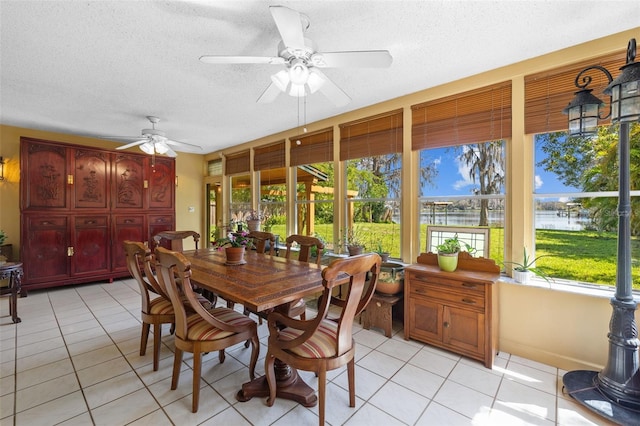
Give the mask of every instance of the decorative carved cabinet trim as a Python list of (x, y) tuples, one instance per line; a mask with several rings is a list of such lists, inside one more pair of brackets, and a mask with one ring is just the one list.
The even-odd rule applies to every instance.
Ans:
[(148, 242), (156, 232), (175, 229), (175, 159), (133, 153), (112, 151), (23, 137), (21, 141), (21, 256), (24, 266), (23, 293), (31, 289), (102, 280), (128, 275), (121, 243), (126, 239)]
[(405, 321), (404, 325), (405, 339), (416, 339), (483, 362), (486, 368), (491, 368), (498, 349), (498, 287), (496, 282), (499, 277), (500, 269), (493, 260), (471, 257), (467, 252), (460, 252), (458, 268), (455, 272), (446, 272), (439, 269), (436, 254), (423, 252), (418, 258), (418, 263), (405, 268)]

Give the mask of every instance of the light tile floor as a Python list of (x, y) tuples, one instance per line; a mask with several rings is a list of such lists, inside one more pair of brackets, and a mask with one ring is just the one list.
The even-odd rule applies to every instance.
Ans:
[[(172, 336), (164, 329), (159, 372), (152, 372), (151, 335), (146, 356), (139, 356), (140, 330), (140, 298), (136, 283), (129, 278), (110, 283), (98, 283), (30, 292), (29, 296), (18, 300), (21, 323), (13, 325), (8, 314), (8, 299), (0, 300), (0, 425), (232, 425), (317, 425), (317, 408), (306, 408), (293, 402), (278, 398), (273, 407), (267, 407), (264, 398), (256, 398), (244, 403), (236, 401), (235, 394), (248, 377), (249, 350), (240, 345), (229, 350), (225, 363), (219, 365), (217, 353), (204, 356), (199, 412), (191, 413), (192, 359), (186, 353), (178, 389), (170, 391), (173, 355)], [(562, 393), (562, 370), (505, 353), (499, 354), (492, 371), (475, 361), (414, 341), (404, 341), (400, 322), (396, 322), (393, 338), (387, 338), (378, 330), (365, 330), (357, 325), (354, 336), (357, 343), (356, 389), (357, 403), (355, 408), (348, 407), (347, 379), (345, 368), (328, 373), (326, 422), (333, 425), (598, 425), (610, 423), (591, 413)], [(261, 357), (256, 372), (262, 375), (268, 329), (264, 323), (259, 329), (261, 337)], [(317, 389), (317, 380), (313, 373), (300, 372), (308, 384)]]

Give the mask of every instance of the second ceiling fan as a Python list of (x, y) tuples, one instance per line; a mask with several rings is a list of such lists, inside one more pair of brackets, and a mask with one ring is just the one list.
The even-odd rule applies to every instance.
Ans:
[(348, 51), (330, 52), (319, 52), (313, 41), (304, 37), (304, 31), (309, 27), (309, 20), (307, 16), (285, 6), (270, 6), (270, 11), (278, 29), (282, 40), (278, 45), (278, 56), (236, 56), (206, 55), (199, 57), (202, 62), (210, 64), (262, 64), (285, 65), (286, 68), (271, 76), (271, 83), (258, 99), (258, 103), (266, 103), (274, 101), (281, 92), (287, 93), (292, 96), (300, 97), (320, 91), (337, 106), (344, 106), (350, 102), (351, 98), (322, 72), (319, 68), (363, 67), (380, 68), (389, 67), (393, 59), (387, 50)]

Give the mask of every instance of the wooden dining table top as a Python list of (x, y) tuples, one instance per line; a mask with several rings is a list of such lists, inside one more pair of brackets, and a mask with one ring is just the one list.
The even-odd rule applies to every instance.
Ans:
[(246, 264), (238, 265), (227, 265), (224, 252), (208, 248), (204, 249), (184, 251), (183, 255), (191, 262), (191, 281), (198, 286), (209, 290), (227, 300), (242, 304), (247, 308), (255, 312), (261, 312), (269, 310), (317, 293), (323, 291), (321, 269), (317, 265), (290, 259), (264, 254), (259, 254), (252, 250), (247, 250), (245, 254)]

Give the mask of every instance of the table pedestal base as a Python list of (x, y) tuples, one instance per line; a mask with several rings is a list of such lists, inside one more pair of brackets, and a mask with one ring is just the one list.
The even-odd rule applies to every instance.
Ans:
[[(276, 397), (289, 399), (297, 402), (306, 407), (311, 407), (317, 405), (317, 397), (314, 390), (304, 382), (295, 369), (277, 360), (275, 363), (276, 385)], [(242, 385), (242, 389), (236, 394), (236, 399), (241, 402), (245, 402), (254, 397), (269, 397), (269, 388), (266, 376), (262, 376)]]

